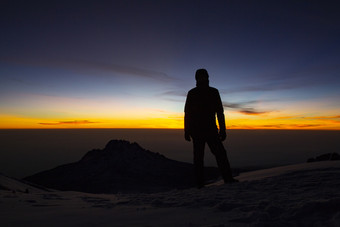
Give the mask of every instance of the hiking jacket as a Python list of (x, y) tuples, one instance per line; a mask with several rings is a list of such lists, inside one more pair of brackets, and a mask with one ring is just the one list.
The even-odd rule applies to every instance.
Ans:
[(220, 128), (220, 132), (226, 129), (224, 116), (224, 111), (219, 92), (217, 89), (209, 86), (197, 86), (188, 92), (184, 110), (185, 114), (184, 123), (186, 133), (188, 133), (192, 136), (205, 134), (208, 133), (215, 133), (218, 129), (216, 123), (216, 115), (217, 115)]

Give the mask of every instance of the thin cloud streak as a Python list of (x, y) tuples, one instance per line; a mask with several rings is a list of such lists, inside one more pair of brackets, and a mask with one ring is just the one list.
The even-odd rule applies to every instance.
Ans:
[(290, 129), (298, 130), (302, 130), (319, 129), (323, 127), (328, 126), (327, 124), (275, 124), (257, 125), (256, 126), (250, 125), (237, 125), (233, 124), (229, 127), (232, 129), (264, 129), (269, 130), (267, 129), (278, 130), (292, 130)]
[(229, 108), (236, 108), (236, 109), (240, 108), (244, 108), (245, 105), (252, 104), (256, 103), (257, 101), (252, 100), (252, 101), (241, 102), (237, 103), (223, 102), (223, 106)]
[(86, 120), (81, 120), (79, 121), (76, 120), (72, 121), (62, 121), (51, 123), (40, 123), (38, 124), (45, 125), (79, 125), (86, 124), (101, 123), (99, 122), (94, 122)]
[(289, 90), (302, 88), (316, 85), (320, 85), (320, 81), (318, 81), (306, 80), (306, 79), (301, 77), (302, 78), (294, 79), (274, 80), (274, 81), (256, 85), (245, 86), (243, 87), (238, 87), (227, 89), (222, 89), (219, 91), (223, 94), (241, 93), (248, 92), (266, 92), (284, 90)]
[(283, 129), (296, 128), (294, 129), (298, 128), (303, 129), (308, 128), (312, 128), (324, 126), (323, 124), (274, 124), (270, 125), (259, 125), (256, 127), (265, 128), (270, 128)]
[(130, 66), (121, 65), (112, 63), (97, 62), (93, 61), (68, 60), (54, 59), (40, 59), (28, 58), (24, 59), (20, 58), (2, 58), (0, 61), (13, 64), (32, 66), (45, 67), (49, 67), (65, 69), (74, 70), (88, 73), (90, 71), (101, 71), (115, 73), (114, 77), (120, 74), (157, 80), (161, 81), (166, 82), (178, 81), (178, 79), (170, 76), (165, 73), (147, 69)]
[(294, 115), (290, 116), (285, 116), (273, 118), (274, 119), (278, 120), (285, 119), (300, 119), (311, 120), (315, 120), (328, 121), (339, 122), (340, 120), (340, 115), (328, 116), (320, 116), (310, 117), (306, 117), (299, 115)]
[(325, 120), (332, 119), (340, 119), (340, 115), (336, 115), (334, 116), (323, 116), (309, 117), (303, 117), (301, 118), (308, 119), (315, 119), (320, 120), (327, 119)]
[[(255, 108), (247, 106), (253, 104), (260, 102), (259, 101), (251, 100), (252, 101), (238, 102), (240, 103), (223, 102), (223, 106), (226, 108), (235, 109), (237, 109), (239, 113), (247, 115), (262, 115), (267, 114), (272, 112), (274, 111), (264, 111), (256, 110)], [(184, 92), (172, 91), (168, 91), (163, 93), (159, 95), (162, 96), (169, 96), (186, 97), (187, 94)], [(173, 98), (164, 98), (164, 100), (178, 102), (183, 102), (182, 100), (178, 100)]]
[(238, 110), (239, 113), (247, 115), (260, 115), (267, 114), (273, 111), (264, 111), (256, 110), (256, 109), (252, 107), (248, 107), (247, 105), (253, 104), (258, 102), (253, 100), (251, 101), (241, 102), (237, 103), (223, 102), (223, 106), (226, 108), (229, 108)]
[(248, 108), (248, 109), (241, 110), (238, 112), (246, 115), (262, 115), (270, 113), (272, 111), (258, 111), (252, 108)]
[(187, 93), (183, 91), (177, 91), (174, 90), (170, 91), (164, 92), (158, 95), (162, 96), (175, 96), (186, 97)]
[(251, 86), (241, 87), (230, 89), (222, 89), (221, 92), (223, 94), (242, 93), (245, 92), (262, 92), (271, 91), (284, 90), (288, 90), (298, 88), (304, 86), (302, 85), (283, 84), (263, 84), (265, 85), (261, 85)]
[(308, 117), (301, 117), (302, 119), (313, 120), (317, 121), (326, 122), (332, 124), (340, 124), (340, 115), (336, 115), (334, 116), (324, 116)]

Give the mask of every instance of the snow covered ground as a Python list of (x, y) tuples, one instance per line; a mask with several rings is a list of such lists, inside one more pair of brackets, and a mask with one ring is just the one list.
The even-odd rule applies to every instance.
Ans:
[(7, 177), (0, 175), (0, 218), (1, 226), (340, 226), (340, 161), (327, 161), (315, 163), (306, 163), (244, 173), (237, 177), (241, 182), (229, 185), (225, 185), (218, 182), (201, 189), (176, 190), (152, 194), (92, 194), (76, 192), (67, 192), (39, 189)]

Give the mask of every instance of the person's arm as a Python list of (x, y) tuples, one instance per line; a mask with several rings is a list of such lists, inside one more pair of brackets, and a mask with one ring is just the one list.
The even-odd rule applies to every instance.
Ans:
[(190, 136), (190, 116), (189, 118), (190, 114), (190, 97), (188, 93), (187, 97), (184, 110), (185, 114), (184, 119), (184, 130), (185, 136), (184, 134), (185, 140), (190, 141), (191, 141)]
[(185, 123), (185, 130), (184, 131), (185, 135), (184, 133), (185, 140), (190, 141), (191, 141), (190, 137), (190, 133), (188, 129), (188, 123), (189, 121), (186, 114), (185, 113), (184, 123), (185, 121), (184, 125)]
[(218, 92), (217, 95), (217, 112), (216, 110), (217, 116), (219, 127), (219, 135), (221, 140), (224, 141), (226, 138), (226, 131), (225, 118), (223, 105), (220, 96)]

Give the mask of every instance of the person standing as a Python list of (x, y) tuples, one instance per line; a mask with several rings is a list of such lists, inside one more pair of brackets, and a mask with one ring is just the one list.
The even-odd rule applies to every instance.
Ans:
[[(237, 182), (237, 180), (233, 178), (230, 166), (225, 149), (222, 142), (226, 139), (226, 128), (225, 124), (224, 111), (218, 89), (209, 86), (209, 76), (206, 69), (198, 69), (195, 74), (196, 83), (196, 87), (192, 89), (188, 92), (185, 107), (184, 127), (185, 129), (185, 140), (190, 141), (192, 138), (193, 143), (194, 169), (197, 187), (201, 189), (204, 185), (204, 152), (205, 144), (207, 143), (217, 162), (218, 167), (225, 183)], [(216, 114), (218, 119), (219, 131), (216, 123)]]

